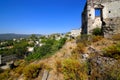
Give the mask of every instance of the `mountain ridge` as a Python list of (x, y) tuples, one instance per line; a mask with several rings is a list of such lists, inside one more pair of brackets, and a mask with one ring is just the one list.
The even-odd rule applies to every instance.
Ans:
[[(15, 38), (17, 39), (22, 38), (26, 38), (31, 36), (33, 34), (22, 34), (10, 33), (2, 33), (4, 34), (0, 34), (0, 40), (11, 40)], [(34, 34), (37, 36), (42, 36), (42, 34)]]

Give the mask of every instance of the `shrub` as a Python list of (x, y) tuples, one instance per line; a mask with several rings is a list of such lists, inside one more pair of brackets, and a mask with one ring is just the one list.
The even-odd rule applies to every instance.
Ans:
[(31, 79), (32, 78), (36, 78), (37, 77), (39, 72), (42, 68), (42, 65), (35, 64), (31, 64), (26, 67), (24, 69), (23, 73), (25, 77)]
[(74, 59), (75, 60), (71, 59), (65, 59), (62, 64), (62, 72), (64, 76), (65, 80), (86, 80), (87, 78), (87, 71), (86, 66), (82, 63), (81, 65), (80, 62), (78, 60)]
[(106, 56), (111, 57), (116, 59), (120, 59), (120, 43), (115, 44), (117, 45), (113, 45), (108, 47), (104, 49), (104, 56)]
[(100, 36), (92, 36), (92, 40), (91, 38), (92, 42), (96, 42), (102, 39), (104, 37)]
[(94, 28), (92, 32), (93, 35), (101, 35), (101, 33), (102, 35), (101, 28), (97, 28), (99, 27), (95, 28)]

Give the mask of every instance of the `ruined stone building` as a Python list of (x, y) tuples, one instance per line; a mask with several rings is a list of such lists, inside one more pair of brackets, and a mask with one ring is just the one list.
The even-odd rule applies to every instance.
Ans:
[(80, 33), (85, 34), (91, 34), (93, 29), (97, 27), (101, 28), (102, 32), (104, 36), (105, 37), (109, 37), (111, 35), (115, 34), (120, 33), (120, 0), (87, 0), (86, 4), (84, 8), (84, 10), (82, 14), (82, 32)]

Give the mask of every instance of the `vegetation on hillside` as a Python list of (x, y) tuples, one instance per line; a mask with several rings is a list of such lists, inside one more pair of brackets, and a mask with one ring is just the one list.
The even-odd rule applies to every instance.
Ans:
[(79, 60), (75, 59), (71, 58), (73, 59), (68, 58), (70, 59), (65, 59), (62, 64), (62, 72), (64, 76), (64, 79), (67, 80), (86, 80), (87, 78), (87, 68), (85, 64), (84, 63), (80, 63)]
[(35, 78), (37, 77), (39, 73), (42, 69), (43, 64), (31, 64), (27, 66), (23, 69), (23, 73), (26, 79), (30, 79)]
[(118, 43), (113, 45), (112, 45), (105, 48), (104, 49), (104, 56), (113, 58), (118, 59), (120, 59), (120, 43)]
[[(49, 74), (48, 72), (49, 75), (54, 75), (53, 77), (57, 75), (57, 77), (61, 77), (60, 75), (62, 74), (62, 76), (64, 79), (65, 80), (88, 80), (86, 79), (95, 80), (99, 80), (97, 79), (103, 80), (101, 79), (108, 80), (120, 80), (120, 71), (119, 67), (120, 67), (119, 63), (120, 57), (120, 44), (119, 40), (120, 40), (116, 35), (113, 35), (112, 39), (108, 40), (108, 42), (106, 40), (102, 41), (104, 39), (102, 36), (98, 35), (83, 35), (75, 40), (74, 39), (66, 41), (66, 38), (62, 38), (58, 40), (56, 40), (54, 35), (51, 35), (53, 36), (49, 38), (43, 37), (41, 37), (42, 46), (35, 45), (35, 50), (27, 56), (23, 62), (22, 61), (18, 61), (16, 67), (10, 70), (11, 69), (3, 71), (5, 70), (0, 69), (0, 80), (5, 80), (12, 79), (10, 80), (16, 79), (21, 76), (24, 78), (22, 79), (30, 80), (38, 78), (38, 76), (40, 80), (42, 78), (41, 73), (42, 75), (44, 74), (44, 70), (48, 70)], [(28, 44), (27, 40), (23, 40), (18, 43), (17, 42), (13, 43), (10, 43), (10, 45), (14, 45), (14, 47), (8, 50), (14, 49), (14, 53), (20, 55), (21, 57), (21, 52), (23, 55), (26, 51), (26, 47), (30, 44)], [(67, 41), (73, 43), (76, 41), (76, 44), (74, 48), (71, 46), (69, 46), (69, 49), (64, 49), (62, 47)], [(29, 38), (33, 40), (34, 40), (34, 42), (38, 39), (33, 35)], [(53, 54), (60, 50), (61, 51), (62, 49), (62, 52), (59, 52), (60, 57), (56, 57), (59, 55), (54, 55)], [(82, 57), (84, 57), (83, 54), (87, 54), (88, 56), (86, 59)], [(98, 49), (102, 51), (98, 52), (97, 51)], [(107, 61), (111, 60), (110, 63)], [(70, 51), (65, 51), (67, 50), (72, 50)], [(101, 59), (105, 59), (105, 61), (104, 61)], [(103, 46), (105, 47), (103, 50)], [(51, 58), (51, 55), (53, 55), (53, 56)], [(50, 71), (52, 71), (52, 74), (51, 73)], [(109, 43), (110, 40), (111, 43)], [(87, 49), (91, 48), (90, 49), (90, 50)], [(56, 59), (52, 59), (52, 58), (54, 58)], [(49, 61), (46, 60), (51, 60)], [(31, 63), (28, 62), (33, 62)], [(98, 47), (99, 45), (99, 49)], [(42, 64), (41, 62), (42, 60)]]
[[(18, 42), (9, 41), (3, 45), (1, 45), (5, 47), (5, 49), (0, 49), (0, 54), (4, 55), (5, 56), (15, 54), (18, 56), (23, 56), (27, 51), (27, 46), (29, 45), (27, 41), (25, 40), (20, 40), (22, 41)], [(7, 48), (6, 49), (6, 47), (7, 47)]]
[(66, 38), (61, 38), (60, 40), (50, 39), (44, 39), (42, 42), (45, 44), (40, 47), (36, 47), (34, 52), (27, 57), (26, 59), (27, 61), (39, 59), (47, 57), (53, 54), (61, 48), (62, 48), (62, 47), (64, 44), (66, 40)]

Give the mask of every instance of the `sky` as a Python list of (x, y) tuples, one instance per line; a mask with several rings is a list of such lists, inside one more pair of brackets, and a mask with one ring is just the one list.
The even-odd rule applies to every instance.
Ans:
[(0, 34), (4, 33), (8, 33), (25, 34), (45, 34), (60, 33), (64, 33), (68, 32), (73, 29), (77, 29), (81, 27), (81, 14), (83, 10), (85, 3), (86, 0), (0, 0)]

